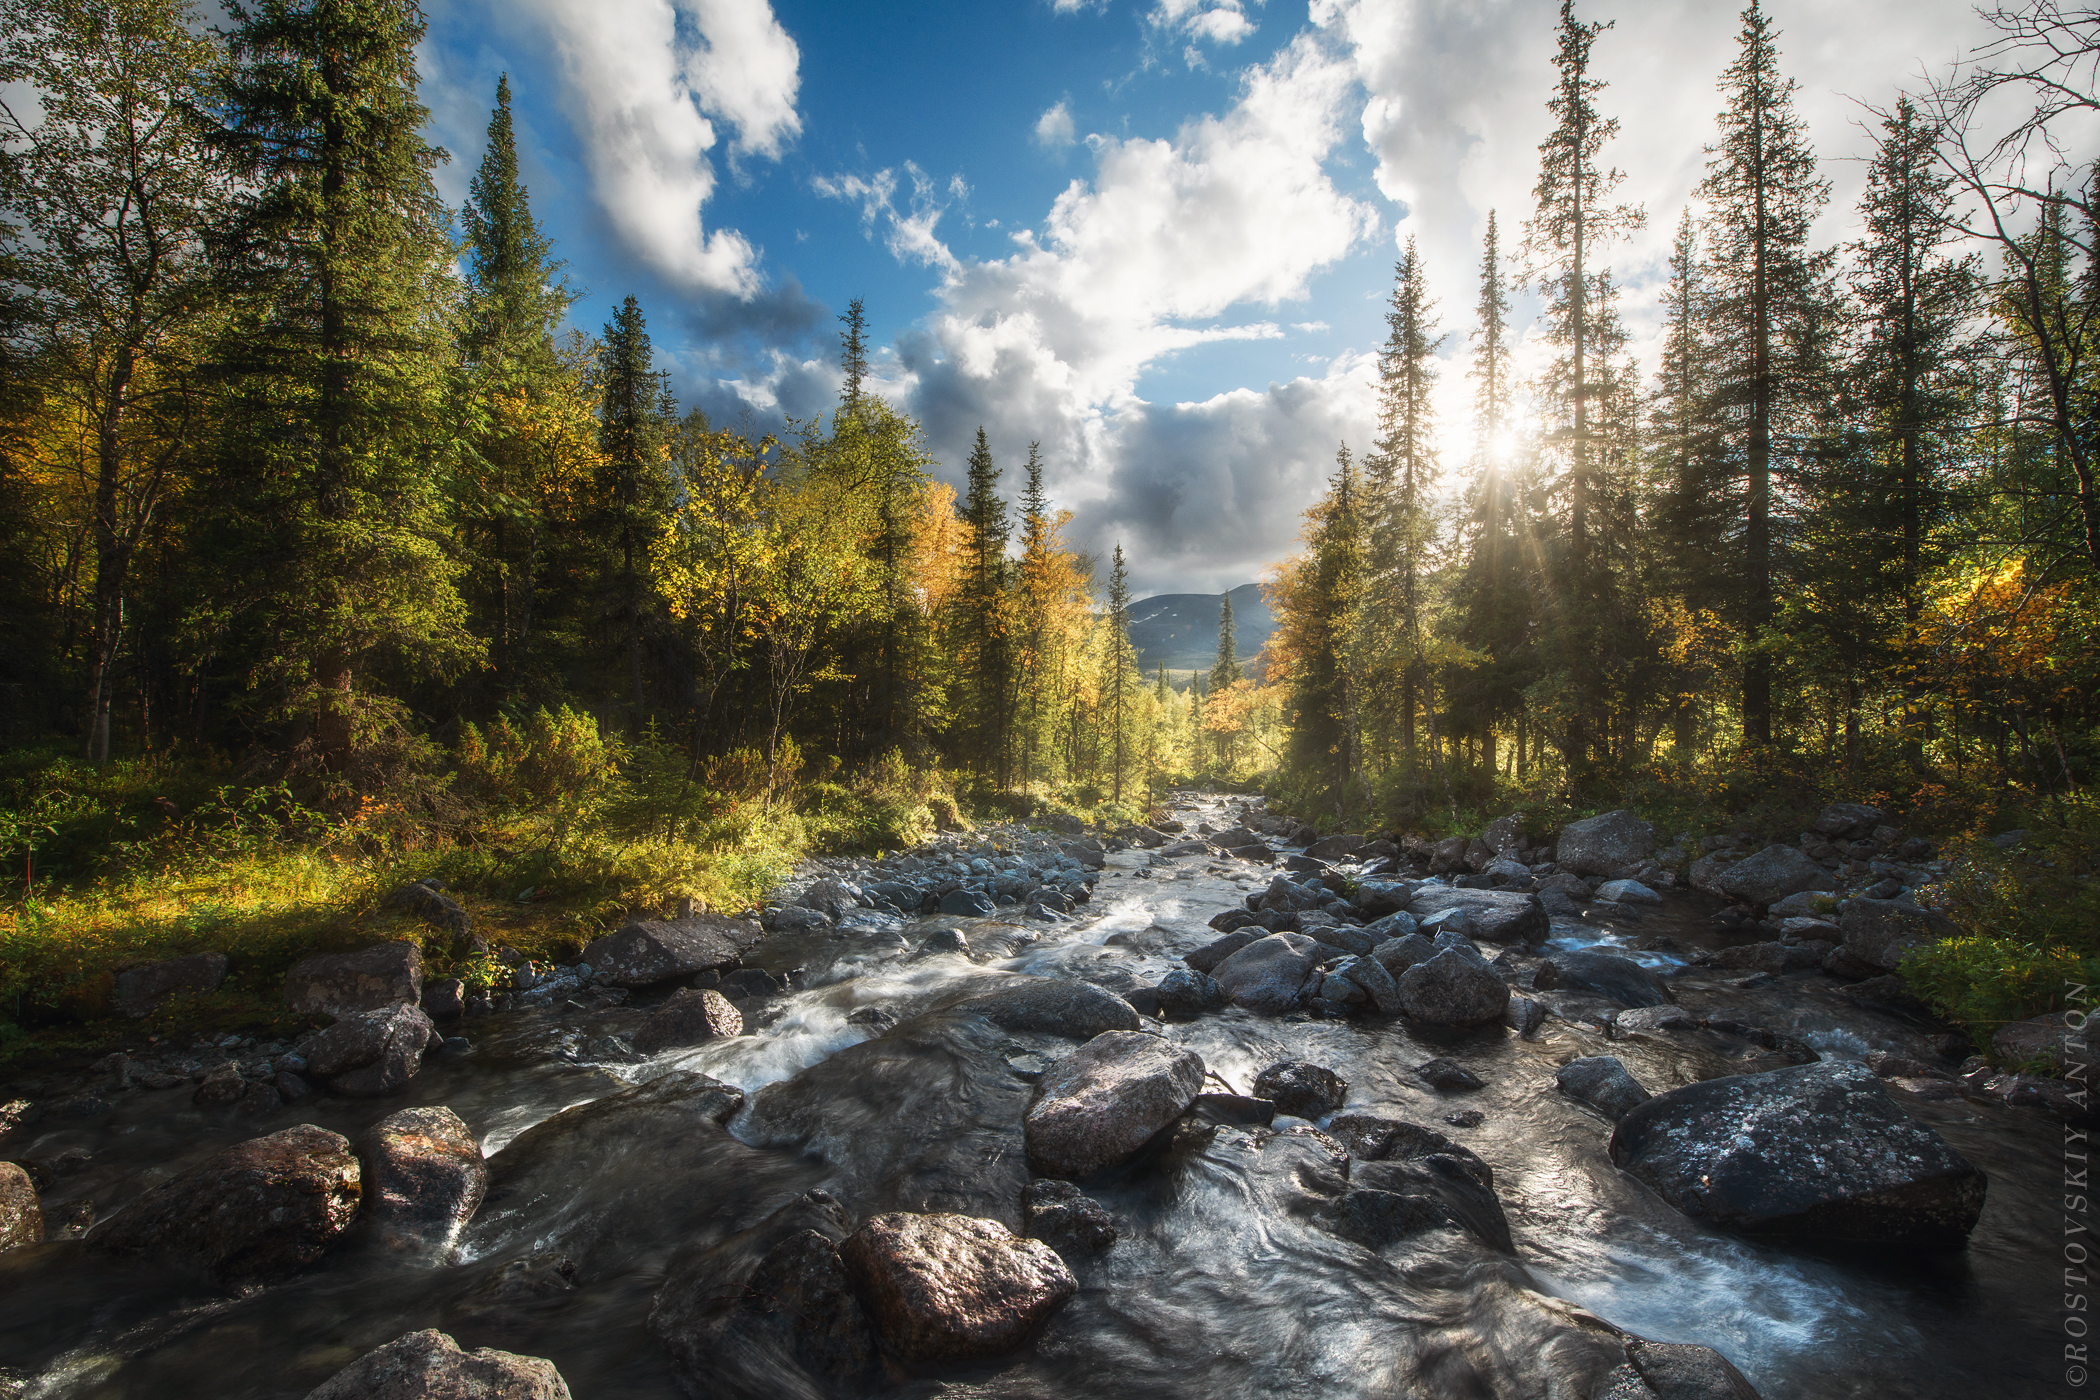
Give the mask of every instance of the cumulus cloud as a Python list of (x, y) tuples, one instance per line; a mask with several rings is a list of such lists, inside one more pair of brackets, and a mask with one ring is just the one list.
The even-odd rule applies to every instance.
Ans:
[(612, 0), (583, 9), (561, 0), (521, 0), (519, 11), (542, 24), (561, 60), (564, 110), (588, 151), (596, 200), (629, 249), (661, 275), (689, 290), (752, 296), (761, 288), (757, 249), (736, 229), (706, 229), (702, 212), (719, 179), (710, 154), (728, 129), (728, 157), (775, 157), (801, 130), (795, 107), (799, 81), (799, 51), (763, 0)]
[(1054, 150), (1072, 145), (1075, 141), (1075, 126), (1067, 101), (1062, 100), (1042, 113), (1034, 126), (1034, 139), (1039, 146)]
[[(861, 205), (863, 230), (872, 236), (879, 226), (886, 246), (900, 261), (920, 263), (953, 274), (961, 267), (934, 231), (948, 204), (941, 202), (936, 182), (913, 162), (906, 161), (902, 170), (911, 187), (906, 208), (900, 212), (895, 202), (900, 187), (896, 171), (886, 168), (866, 177), (854, 175), (818, 176), (811, 183), (817, 194)], [(968, 191), (958, 174), (950, 179), (947, 192), (951, 199), (961, 199)]]
[(1255, 25), (1247, 16), (1242, 0), (1160, 0), (1146, 18), (1153, 27), (1167, 33), (1221, 45), (1235, 45), (1255, 31)]

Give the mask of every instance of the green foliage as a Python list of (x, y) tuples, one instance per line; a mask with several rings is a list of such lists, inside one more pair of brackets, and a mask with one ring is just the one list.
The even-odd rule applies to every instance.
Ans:
[[(528, 816), (546, 829), (548, 842), (559, 845), (577, 821), (601, 799), (627, 753), (618, 740), (602, 736), (594, 719), (562, 705), (555, 713), (540, 708), (519, 726), (504, 715), (489, 726), (486, 736), (471, 723), (463, 725), (455, 756), (458, 788), (463, 794), (507, 816)], [(656, 752), (653, 733), (646, 748), (652, 760)]]
[(2100, 982), (2100, 958), (2060, 944), (2037, 944), (2015, 937), (1967, 936), (1911, 951), (1904, 956), (1899, 970), (1913, 992), (1966, 1031), (1978, 1048), (1987, 1048), (1994, 1033), (2004, 1025), (2062, 1008), (2071, 989)]

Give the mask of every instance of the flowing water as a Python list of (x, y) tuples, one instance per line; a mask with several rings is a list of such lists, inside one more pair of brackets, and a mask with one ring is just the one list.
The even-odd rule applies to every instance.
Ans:
[[(639, 1023), (647, 1007), (507, 1013), (471, 1023), (472, 1056), (431, 1059), (405, 1095), (377, 1103), (324, 1099), (260, 1125), (190, 1108), (184, 1094), (133, 1094), (97, 1120), (20, 1129), (0, 1155), (86, 1161), (47, 1192), (46, 1207), (90, 1200), (104, 1218), (134, 1195), (235, 1141), (303, 1119), (351, 1136), (405, 1104), (447, 1104), (483, 1136), (497, 1181), (456, 1262), (406, 1265), (349, 1244), (294, 1281), (232, 1300), (185, 1276), (102, 1260), (68, 1239), (0, 1256), (0, 1397), (299, 1397), (359, 1354), (419, 1327), (555, 1361), (578, 1400), (680, 1396), (680, 1376), (645, 1320), (664, 1281), (811, 1187), (828, 1188), (859, 1214), (892, 1208), (925, 1181), (962, 1196), (1026, 1179), (999, 1127), (1025, 1107), (1030, 1077), (1071, 1042), (958, 1029), (953, 1054), (882, 1045), (849, 1014), (876, 1005), (907, 1019), (1025, 975), (1080, 978), (1114, 989), (1152, 982), (1212, 935), (1204, 923), (1268, 879), (1267, 868), (1125, 851), (1112, 856), (1084, 916), (1062, 924), (870, 919), (849, 935), (775, 936), (752, 964), (799, 975), (744, 1036), (629, 1064), (589, 1064), (579, 1047)], [(1682, 1218), (1609, 1164), (1607, 1122), (1555, 1090), (1553, 1070), (1575, 1054), (1616, 1053), (1650, 1090), (1779, 1064), (1755, 1046), (1712, 1032), (1607, 1040), (1599, 1028), (1555, 1016), (1529, 1041), (1499, 1027), (1434, 1038), (1395, 1020), (1268, 1018), (1234, 1010), (1163, 1028), (1236, 1092), (1278, 1059), (1312, 1060), (1349, 1080), (1348, 1108), (1435, 1125), (1488, 1162), (1513, 1234), (1513, 1258), (1455, 1231), (1433, 1231), (1376, 1253), (1319, 1228), (1317, 1182), (1338, 1169), (1316, 1138), (1238, 1130), (1088, 1185), (1122, 1232), (1104, 1254), (1072, 1260), (1081, 1291), (1026, 1350), (997, 1362), (898, 1381), (899, 1393), (986, 1396), (1584, 1396), (1617, 1329), (1659, 1340), (1701, 1342), (1727, 1354), (1771, 1400), (1783, 1397), (2018, 1397), (2062, 1392), (2060, 1195), (2064, 1129), (2051, 1119), (1964, 1100), (1897, 1099), (1989, 1174), (1988, 1202), (1965, 1251), (1938, 1254), (1753, 1241)], [(1743, 991), (1668, 954), (1646, 953), (1688, 1008), (1787, 1033), (1838, 1059), (1883, 1050), (1929, 1059), (1927, 1029), (1850, 1006), (1819, 976)], [(519, 1137), (560, 1113), (677, 1069), (699, 1070), (753, 1094), (779, 1082), (812, 1134), (785, 1149), (751, 1103), (721, 1135), (642, 1115)], [(1718, 943), (1701, 904), (1681, 896), (1631, 929), (1556, 920), (1554, 943), (1569, 948), (1667, 932), (1687, 949)], [(1487, 1081), (1479, 1092), (1442, 1096), (1410, 1072), (1441, 1054)], [(971, 954), (918, 952), (933, 928), (965, 931)], [(1190, 797), (1185, 819), (1225, 822), (1220, 800)], [(787, 1378), (742, 1393), (804, 1394)], [(1478, 1127), (1446, 1126), (1455, 1109), (1479, 1110)]]

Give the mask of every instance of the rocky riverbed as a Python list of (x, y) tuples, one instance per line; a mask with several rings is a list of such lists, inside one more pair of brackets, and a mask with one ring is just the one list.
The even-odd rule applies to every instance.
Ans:
[[(423, 976), (410, 944), (301, 965), (286, 996), (334, 1023), (300, 1042), (162, 1047), (16, 1083), (0, 1121), (0, 1397), (968, 1395), (1690, 1397), (2043, 1395), (2061, 1388), (2058, 1189), (2075, 1084), (1998, 1072), (1908, 1001), (1890, 972), (1904, 947), (1939, 930), (1909, 899), (1935, 855), (1864, 809), (1832, 809), (1798, 845), (1663, 839), (1619, 813), (1539, 839), (1510, 822), (1441, 846), (1321, 834), (1245, 800), (1181, 794), (1163, 824), (1113, 834), (1000, 827), (885, 860), (813, 862), (756, 917), (643, 919), (487, 1000)], [(134, 976), (134, 998), (200, 984), (212, 968)]]

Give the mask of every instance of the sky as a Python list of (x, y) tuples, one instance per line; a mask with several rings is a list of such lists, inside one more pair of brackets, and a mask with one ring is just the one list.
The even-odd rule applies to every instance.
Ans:
[[(579, 296), (570, 321), (595, 335), (624, 296), (637, 296), (676, 390), (720, 426), (763, 432), (836, 406), (839, 314), (858, 296), (869, 318), (873, 388), (922, 424), (941, 477), (957, 484), (977, 427), (985, 428), (1012, 499), (1030, 442), (1040, 442), (1052, 496), (1075, 514), (1068, 538), (1102, 557), (1122, 543), (1138, 595), (1238, 586), (1289, 553), (1343, 443), (1362, 454), (1374, 438), (1376, 360), (1398, 247), (1415, 238), (1447, 337), (1438, 395), (1447, 490), (1457, 490), (1470, 449), (1465, 371), (1482, 234), (1493, 209), (1512, 252), (1531, 212), (1559, 6), (1545, 0), (991, 0), (893, 5), (767, 0), (425, 0), (430, 27), (418, 58), (433, 139), (452, 154), (437, 183), (456, 207), (480, 158), (498, 74), (509, 73), (523, 178)], [(1647, 225), (1608, 252), (1636, 356), (1653, 372), (1667, 244), (1701, 177), (1740, 23), (1731, 4), (1626, 2), (1577, 12), (1613, 25), (1595, 44), (1601, 110), (1623, 124), (1604, 157), (1626, 174), (1618, 197), (1645, 209)], [(1855, 237), (1873, 107), (1951, 64), (1988, 35), (1965, 0), (1773, 1), (1782, 57), (1834, 193), (1814, 234), (1827, 247)], [(1544, 364), (1530, 295), (1515, 292), (1519, 373)]]

